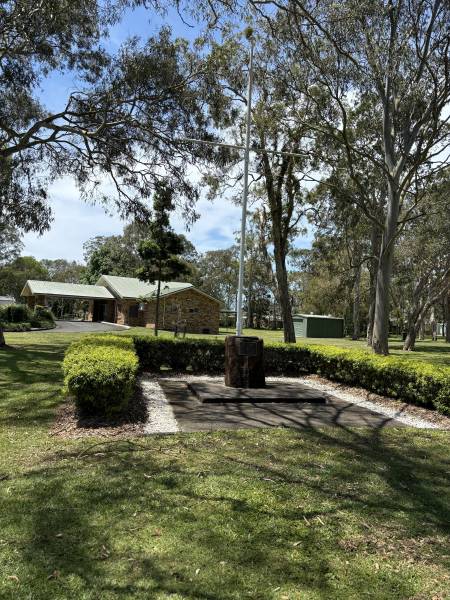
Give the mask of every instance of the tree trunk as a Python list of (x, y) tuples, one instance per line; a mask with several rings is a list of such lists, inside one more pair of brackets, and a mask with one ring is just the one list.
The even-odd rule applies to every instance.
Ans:
[(372, 258), (368, 264), (369, 276), (369, 305), (367, 325), (367, 346), (372, 347), (375, 310), (377, 272), (378, 268), (378, 261), (380, 253), (380, 231), (377, 225), (373, 223), (371, 233), (371, 250)]
[(419, 332), (419, 339), (424, 342), (426, 333), (425, 328), (425, 319), (422, 319), (420, 323)]
[(415, 345), (417, 333), (418, 325), (417, 327), (415, 323), (408, 328), (407, 335), (404, 342), (403, 349), (405, 351), (412, 351), (415, 349)]
[(353, 331), (352, 340), (358, 340), (360, 336), (360, 297), (361, 269), (361, 265), (358, 265), (354, 283), (353, 311)]
[(156, 300), (155, 315), (154, 336), (158, 336), (159, 314), (160, 304), (160, 300), (161, 278), (161, 268), (159, 268), (158, 276), (157, 293)]
[(274, 244), (275, 263), (279, 297), (284, 334), (284, 341), (287, 343), (296, 343), (295, 333), (290, 300), (285, 256), (282, 250)]
[(0, 348), (6, 346), (6, 343), (4, 335), (3, 329), (0, 325)]
[(408, 322), (408, 331), (407, 336), (404, 343), (403, 350), (410, 351), (415, 350), (415, 343), (418, 333), (420, 332), (419, 339), (424, 339), (423, 334), (424, 333), (425, 319), (428, 311), (431, 305), (431, 301), (427, 301), (426, 303), (419, 308), (416, 309), (413, 315)]
[(444, 317), (446, 331), (445, 329), (445, 341), (450, 344), (450, 292), (447, 296), (445, 303), (445, 319)]
[(376, 293), (372, 348), (376, 354), (389, 355), (389, 350), (388, 342), (389, 334), (390, 287), (391, 281), (394, 243), (397, 230), (399, 210), (399, 194), (396, 188), (395, 182), (389, 182), (388, 207), (381, 246), (380, 257), (377, 270)]
[(435, 310), (434, 305), (431, 310), (431, 316), (430, 318), (431, 326), (432, 342), (437, 341), (437, 323), (435, 317)]

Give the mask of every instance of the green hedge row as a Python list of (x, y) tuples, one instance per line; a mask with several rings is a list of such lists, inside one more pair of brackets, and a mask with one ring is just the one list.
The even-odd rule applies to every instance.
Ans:
[[(101, 334), (85, 337), (71, 345), (66, 353), (63, 365), (66, 389), (75, 397), (78, 406), (85, 411), (109, 416), (125, 408), (134, 389), (138, 367), (145, 371), (157, 372), (164, 368), (180, 372), (222, 374), (224, 370), (224, 342), (220, 340), (155, 338), (148, 336), (134, 336)], [(332, 346), (265, 344), (265, 366), (267, 375), (298, 376), (315, 373), (336, 381), (359, 386), (376, 393), (401, 399), (406, 402), (432, 407), (445, 414), (450, 415), (450, 369), (395, 357), (380, 357), (361, 350), (343, 349)]]
[(144, 336), (133, 336), (134, 343), (141, 369), (145, 371), (157, 372), (162, 368), (168, 368), (178, 372), (183, 372), (188, 370), (199, 373), (221, 374), (224, 370), (224, 344), (223, 340), (186, 338), (187, 339), (163, 338), (142, 335)]
[[(267, 375), (279, 375), (296, 376), (315, 373), (336, 381), (363, 387), (375, 393), (401, 399), (405, 402), (433, 407), (445, 414), (450, 414), (450, 369), (436, 367), (421, 362), (402, 359), (393, 356), (385, 357), (374, 355), (362, 350), (344, 349), (332, 346), (296, 345), (276, 344), (270, 343), (265, 345), (265, 366)], [(162, 368), (170, 368), (178, 372), (189, 371), (215, 374), (224, 372), (224, 343), (218, 340), (196, 339), (187, 339), (181, 340), (143, 336), (134, 336), (133, 338), (141, 369), (149, 371), (158, 371)]]
[(66, 392), (73, 396), (78, 407), (84, 414), (96, 414), (110, 417), (126, 408), (135, 388), (136, 377), (139, 365), (137, 356), (134, 349), (133, 340), (130, 338), (111, 335), (92, 335), (71, 344), (66, 352), (63, 363), (64, 381)]

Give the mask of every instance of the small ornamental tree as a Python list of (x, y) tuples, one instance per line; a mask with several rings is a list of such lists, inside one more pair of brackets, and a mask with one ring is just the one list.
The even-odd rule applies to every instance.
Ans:
[(139, 269), (137, 274), (140, 279), (149, 283), (157, 283), (156, 294), (156, 303), (154, 333), (156, 337), (158, 333), (161, 282), (177, 279), (189, 273), (189, 267), (180, 256), (185, 250), (184, 236), (176, 234), (170, 226), (169, 213), (175, 209), (173, 198), (173, 190), (165, 185), (159, 185), (155, 194), (153, 202), (153, 219), (149, 224), (149, 238), (141, 242), (139, 246), (139, 254), (145, 265)]

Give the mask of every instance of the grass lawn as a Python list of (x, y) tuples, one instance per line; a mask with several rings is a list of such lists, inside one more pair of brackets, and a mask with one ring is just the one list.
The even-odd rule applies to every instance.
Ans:
[(366, 430), (323, 429), (300, 432), (281, 429), (160, 436), (102, 443), (99, 438), (69, 441), (47, 435), (57, 405), (62, 401), (60, 361), (66, 344), (80, 335), (51, 333), (7, 334), (11, 349), (0, 350), (0, 599), (92, 599), (221, 600), (249, 598), (265, 600), (404, 599), (418, 600), (450, 598), (450, 446), (448, 433), (406, 429)]

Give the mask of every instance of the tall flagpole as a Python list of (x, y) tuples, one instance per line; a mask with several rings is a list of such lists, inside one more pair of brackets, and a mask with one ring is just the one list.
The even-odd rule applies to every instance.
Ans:
[(242, 207), (240, 247), (239, 264), (239, 274), (237, 300), (236, 313), (237, 317), (236, 322), (236, 336), (242, 336), (242, 304), (244, 277), (245, 261), (245, 245), (246, 227), (247, 209), (248, 187), (249, 158), (250, 146), (251, 122), (252, 86), (253, 82), (253, 55), (254, 43), (250, 36), (250, 52), (248, 80), (247, 101), (246, 130), (244, 162), (244, 183)]

